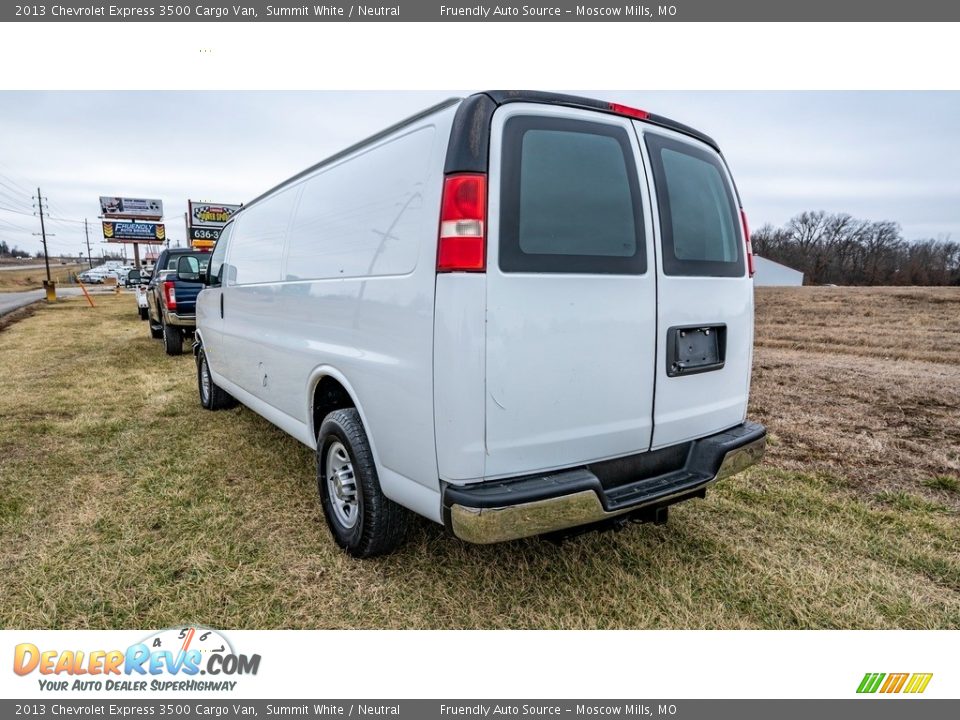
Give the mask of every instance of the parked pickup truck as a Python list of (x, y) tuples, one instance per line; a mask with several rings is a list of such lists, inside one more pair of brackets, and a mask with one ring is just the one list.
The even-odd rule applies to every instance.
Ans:
[(166, 354), (171, 355), (182, 355), (183, 338), (187, 336), (193, 337), (195, 329), (195, 304), (197, 295), (203, 286), (202, 277), (209, 262), (210, 254), (195, 250), (174, 248), (161, 252), (147, 287), (147, 313), (151, 336), (156, 339), (163, 338)]

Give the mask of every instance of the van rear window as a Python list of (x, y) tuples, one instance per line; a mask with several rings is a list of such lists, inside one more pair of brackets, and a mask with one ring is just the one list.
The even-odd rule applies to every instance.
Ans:
[(509, 118), (504, 129), (501, 194), (500, 270), (523, 272), (642, 274), (646, 269), (642, 208), (634, 156), (627, 132), (620, 126), (592, 122), (531, 116)]
[(646, 134), (646, 141), (650, 157), (659, 205), (664, 273), (668, 275), (736, 277), (744, 275), (743, 247), (738, 218), (737, 205), (719, 159), (713, 154), (689, 144), (653, 134)]

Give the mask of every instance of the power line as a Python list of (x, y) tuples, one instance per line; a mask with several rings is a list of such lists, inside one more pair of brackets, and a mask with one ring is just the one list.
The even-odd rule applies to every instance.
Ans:
[(4, 225), (14, 229), (21, 230), (29, 232), (32, 232), (32, 230), (25, 227), (8, 221), (0, 217), (0, 223), (3, 223)]
[[(3, 173), (0, 173), (0, 177), (4, 177), (5, 178), (14, 185), (18, 187), (20, 191), (26, 194), (29, 198), (31, 191), (19, 183), (13, 178)], [(4, 167), (9, 168), (10, 166), (4, 163), (0, 163), (0, 167)]]
[(6, 207), (0, 205), (0, 209), (5, 211), (10, 212), (17, 214), (29, 216), (33, 216), (35, 214), (31, 212), (26, 212)]
[[(4, 211), (25, 216), (32, 217), (36, 215), (36, 212), (26, 212), (3, 206), (0, 206), (0, 211)], [(48, 220), (62, 222), (84, 224), (83, 220), (72, 219), (68, 218), (57, 218), (47, 215), (45, 216)]]
[(26, 202), (6, 191), (0, 188), (0, 200), (15, 206), (19, 206), (25, 210), (31, 210), (32, 206), (27, 202)]
[(63, 212), (57, 204), (48, 202), (48, 210), (50, 214), (57, 215), (65, 215), (68, 213)]

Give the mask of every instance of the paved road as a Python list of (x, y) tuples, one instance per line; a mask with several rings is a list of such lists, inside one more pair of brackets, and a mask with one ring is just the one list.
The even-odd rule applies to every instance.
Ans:
[[(33, 290), (22, 292), (0, 292), (0, 316), (45, 298), (45, 290)], [(57, 287), (57, 297), (79, 296), (83, 293), (79, 287)], [(88, 292), (93, 295), (113, 294), (113, 287), (107, 288), (102, 287), (88, 288)]]
[(23, 292), (8, 292), (0, 293), (0, 315), (3, 315), (44, 298), (45, 294), (43, 290), (35, 290)]
[[(45, 269), (45, 263), (40, 263), (38, 264), (13, 264), (9, 265), (5, 264), (0, 265), (0, 271), (26, 270), (37, 269)], [(51, 262), (50, 267), (52, 272), (59, 269), (78, 267), (78, 263), (61, 264), (58, 262)]]

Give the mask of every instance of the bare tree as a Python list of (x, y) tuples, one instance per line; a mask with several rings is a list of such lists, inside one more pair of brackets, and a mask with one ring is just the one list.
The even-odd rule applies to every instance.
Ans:
[(903, 238), (900, 226), (893, 221), (871, 221), (855, 218), (845, 213), (830, 214), (823, 211), (806, 211), (794, 217), (782, 228), (764, 225), (752, 233), (753, 248), (757, 254), (803, 271), (808, 282), (812, 284), (830, 283), (860, 285), (894, 284), (913, 285), (947, 285), (960, 284), (960, 244), (945, 237), (908, 242)]

